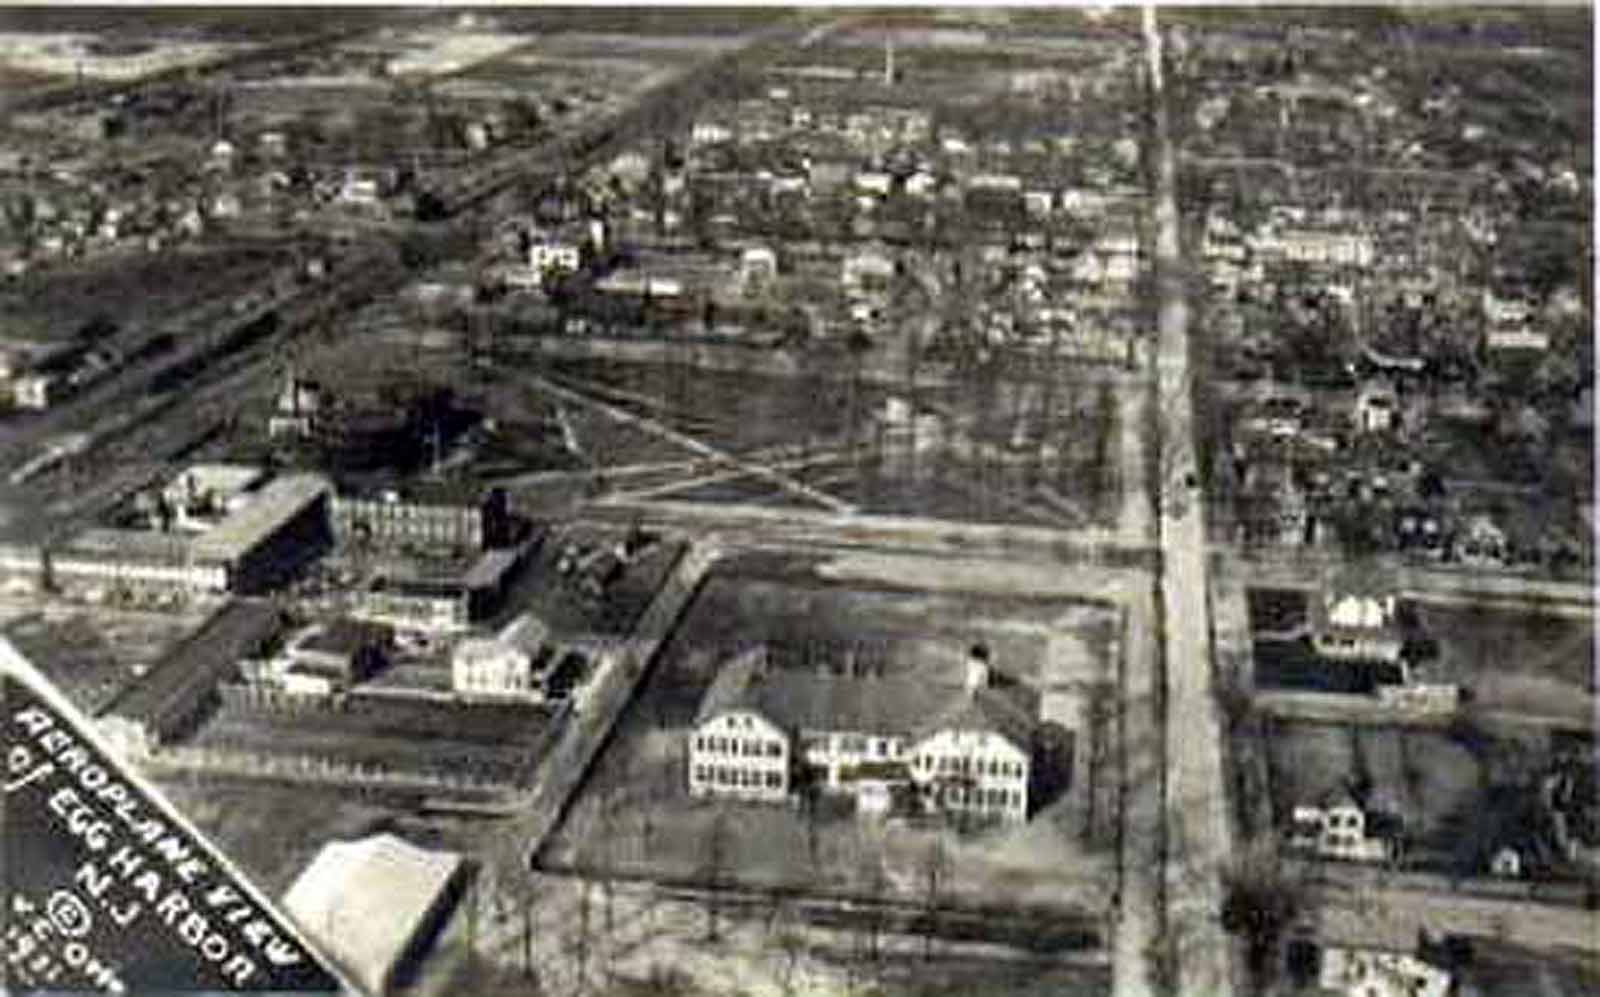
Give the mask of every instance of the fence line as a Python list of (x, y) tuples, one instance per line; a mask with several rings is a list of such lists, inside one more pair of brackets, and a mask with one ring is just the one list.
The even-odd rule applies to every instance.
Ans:
[(266, 754), (246, 749), (211, 746), (167, 746), (143, 759), (149, 767), (174, 771), (202, 770), (257, 777), (289, 777), (301, 781), (362, 785), (375, 787), (504, 793), (517, 788), (509, 782), (462, 773), (447, 775), (395, 770), (381, 764), (347, 761), (327, 756), (300, 754)]

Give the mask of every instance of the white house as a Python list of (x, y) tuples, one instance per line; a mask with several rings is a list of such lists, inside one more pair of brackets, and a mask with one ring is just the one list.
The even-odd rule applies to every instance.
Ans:
[(1348, 790), (1340, 789), (1316, 804), (1294, 806), (1288, 837), (1289, 847), (1325, 858), (1363, 862), (1384, 862), (1394, 857), (1394, 845), (1390, 838), (1370, 834), (1369, 814)]
[(1355, 997), (1445, 997), (1450, 993), (1453, 980), (1449, 972), (1410, 953), (1379, 950), (1327, 947), (1323, 951), (1317, 986), (1323, 991)]
[(733, 131), (726, 125), (719, 122), (709, 121), (698, 121), (692, 126), (690, 139), (694, 145), (705, 145), (716, 144), (731, 141), (733, 137)]
[(575, 273), (582, 265), (583, 248), (578, 240), (551, 234), (536, 236), (529, 245), (527, 258), (529, 270), (536, 275), (542, 275), (547, 272)]
[(469, 697), (522, 699), (536, 702), (543, 701), (546, 694), (543, 679), (548, 670), (542, 665), (554, 656), (554, 649), (548, 645), (549, 630), (546, 624), (533, 615), (522, 615), (512, 622), (500, 634), (486, 638), (468, 638), (457, 644), (452, 656), (452, 688), (459, 695)]
[(1486, 567), (1500, 566), (1504, 563), (1507, 543), (1505, 533), (1488, 515), (1480, 514), (1469, 518), (1454, 540), (1454, 552), (1458, 560), (1465, 564)]
[(1353, 420), (1357, 430), (1364, 433), (1374, 433), (1398, 431), (1401, 427), (1401, 417), (1398, 395), (1393, 386), (1383, 381), (1374, 381), (1363, 385), (1357, 393), (1353, 414)]
[(41, 411), (47, 409), (56, 400), (61, 388), (61, 382), (54, 375), (48, 374), (33, 373), (17, 377), (13, 383), (14, 404), (19, 408)]
[(776, 252), (768, 246), (753, 246), (745, 249), (741, 255), (739, 272), (742, 284), (747, 288), (753, 288), (767, 284), (777, 277), (778, 265)]
[(881, 196), (887, 196), (891, 191), (893, 179), (888, 173), (872, 171), (870, 172), (858, 172), (854, 178), (854, 186), (860, 192)]
[(847, 293), (854, 292), (886, 290), (895, 273), (894, 261), (884, 252), (867, 249), (846, 257), (841, 266), (841, 281)]
[(1398, 601), (1393, 594), (1376, 595), (1330, 590), (1312, 601), (1311, 612), (1312, 644), (1318, 654), (1334, 660), (1396, 662), (1400, 659), (1403, 642), (1397, 619)]
[(856, 795), (866, 811), (882, 811), (885, 795), (897, 787), (919, 799), (925, 808), (1019, 822), (1028, 818), (1035, 737), (1038, 725), (1038, 695), (1024, 686), (995, 684), (986, 660), (974, 654), (962, 682), (952, 683), (905, 675), (884, 675), (846, 659), (842, 673), (774, 665), (768, 648), (760, 646), (726, 662), (703, 700), (689, 745), (689, 788), (692, 795), (779, 801), (804, 784), (823, 792)]

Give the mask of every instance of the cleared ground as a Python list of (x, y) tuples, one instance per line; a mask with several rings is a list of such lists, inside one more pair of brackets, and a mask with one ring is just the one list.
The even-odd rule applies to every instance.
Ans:
[(859, 820), (844, 806), (823, 808), (815, 824), (791, 806), (733, 806), (692, 800), (685, 791), (684, 745), (700, 700), (727, 650), (737, 642), (766, 638), (787, 643), (861, 638), (886, 649), (887, 668), (948, 677), (958, 673), (966, 648), (979, 639), (989, 645), (998, 669), (1041, 685), (1048, 668), (1078, 670), (1075, 679), (1103, 678), (1112, 630), (1105, 611), (1055, 600), (1005, 600), (891, 589), (870, 590), (823, 582), (805, 558), (748, 554), (708, 580), (642, 691), (622, 719), (616, 736), (546, 853), (551, 865), (599, 866), (650, 879), (694, 881), (706, 876), (706, 844), (720, 815), (730, 829), (726, 875), (739, 885), (814, 889), (843, 894), (872, 893), (905, 900), (918, 898), (931, 857), (942, 851), (949, 867), (944, 889), (961, 904), (1009, 903), (1098, 910), (1109, 898), (1112, 855), (1080, 844), (1082, 793), (1051, 801), (1025, 825), (960, 834), (948, 827), (887, 826)]
[(321, 847), (330, 841), (350, 839), (390, 830), (419, 845), (473, 851), (483, 848), (491, 826), (483, 821), (416, 817), (417, 798), (401, 794), (363, 793), (344, 787), (292, 784), (208, 774), (187, 773), (180, 776), (160, 776), (155, 782), (171, 801), (268, 895), (279, 898)]
[(5, 334), (0, 344), (53, 344), (71, 341), (87, 322), (101, 315), (121, 329), (133, 329), (180, 314), (183, 310), (205, 304), (225, 302), (264, 283), (273, 268), (286, 258), (269, 250), (196, 248), (150, 255), (140, 250), (100, 257), (88, 263), (43, 270), (0, 285), (0, 313), (6, 316)]
[(1449, 681), (1456, 681), (1473, 688), (1477, 701), (1486, 707), (1565, 715), (1580, 709), (1592, 717), (1595, 702), (1594, 627), (1592, 618), (1561, 617), (1477, 607), (1448, 607), (1423, 603), (1418, 606), (1420, 625), (1440, 642), (1439, 658), (1428, 666), (1430, 671)]
[[(175, 614), (128, 611), (105, 608), (78, 609), (55, 607), (45, 610), (17, 606), (16, 614), (3, 625), (3, 632), (29, 660), (44, 672), (69, 699), (90, 714), (109, 703), (134, 678), (139, 670), (150, 665), (200, 625), (203, 615), (192, 613)], [(7, 605), (4, 611), (9, 616), (13, 607)]]

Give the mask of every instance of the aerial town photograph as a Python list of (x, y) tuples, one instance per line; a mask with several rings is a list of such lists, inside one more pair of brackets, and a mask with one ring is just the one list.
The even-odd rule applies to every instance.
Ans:
[(0, 6), (0, 993), (256, 992), (461, 997), (1570, 997), (1600, 994), (1600, 764), (1595, 657), (1594, 15), (1590, 4), (1318, 6)]

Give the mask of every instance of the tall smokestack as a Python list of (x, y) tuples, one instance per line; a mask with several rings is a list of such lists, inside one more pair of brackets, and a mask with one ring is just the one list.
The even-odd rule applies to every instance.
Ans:
[(892, 36), (887, 36), (885, 42), (884, 86), (892, 86), (894, 82), (894, 44)]

